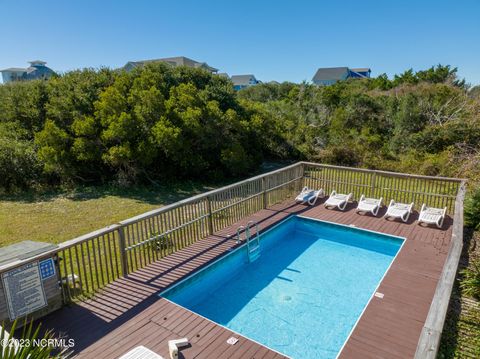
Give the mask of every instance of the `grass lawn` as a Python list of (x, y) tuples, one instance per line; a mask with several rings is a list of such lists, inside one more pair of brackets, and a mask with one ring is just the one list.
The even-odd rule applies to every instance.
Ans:
[[(242, 180), (242, 178), (207, 183), (191, 182), (177, 182), (167, 183), (155, 186), (128, 188), (116, 188), (111, 186), (79, 187), (74, 190), (55, 191), (41, 194), (35, 193), (28, 193), (0, 197), (0, 247), (24, 240), (40, 241), (57, 243), (65, 241), (165, 205), (227, 184)], [(291, 164), (291, 162), (265, 162), (253, 173), (245, 178), (258, 174), (268, 172)]]
[[(460, 285), (463, 277), (459, 273), (451, 297), (438, 357), (439, 359), (462, 358), (476, 359), (480, 357), (480, 301), (466, 296), (461, 290)], [(464, 250), (459, 265), (459, 271), (471, 265), (475, 259), (480, 259), (480, 231), (474, 233), (466, 228), (464, 236), (465, 238)]]
[(105, 186), (95, 187), (83, 187), (68, 191), (59, 191), (40, 194), (31, 193), (1, 197), (0, 202), (0, 247), (23, 240), (41, 241), (58, 243), (92, 231), (142, 213), (199, 193), (213, 189), (210, 186), (189, 182), (157, 186), (122, 189)]

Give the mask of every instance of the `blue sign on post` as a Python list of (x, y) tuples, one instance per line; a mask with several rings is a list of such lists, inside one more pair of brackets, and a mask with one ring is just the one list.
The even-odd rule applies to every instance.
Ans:
[(40, 262), (39, 264), (41, 279), (44, 280), (49, 278), (55, 275), (55, 268), (53, 258), (49, 258)]

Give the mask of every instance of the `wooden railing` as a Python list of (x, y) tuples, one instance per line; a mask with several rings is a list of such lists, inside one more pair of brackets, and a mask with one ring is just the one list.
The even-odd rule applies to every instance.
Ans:
[(415, 355), (415, 359), (436, 359), (439, 348), (441, 337), (451, 296), (452, 289), (454, 284), (463, 246), (463, 206), (466, 190), (466, 181), (461, 181), (458, 193), (456, 197), (451, 241), (449, 250), (436, 289), (418, 344)]
[(304, 163), (305, 185), (312, 188), (323, 188), (328, 195), (333, 189), (340, 193), (348, 193), (352, 192), (357, 200), (363, 194), (368, 197), (378, 198), (383, 197), (387, 205), (391, 199), (406, 203), (414, 202), (418, 210), (424, 202), (429, 206), (441, 208), (447, 207), (449, 213), (453, 214), (456, 197), (461, 183), (461, 179), (414, 175), (383, 171), (335, 166), (312, 163)]
[(60, 244), (56, 252), (58, 257), (57, 266), (62, 282), (61, 288), (64, 302), (68, 302), (74, 298), (88, 296), (94, 293), (108, 284), (124, 275), (122, 257), (123, 248), (120, 234), (122, 229), (121, 225), (116, 224)]
[(118, 230), (120, 234), (121, 243), (120, 248), (125, 248), (122, 259), (124, 274), (129, 273), (212, 234), (272, 204), (282, 201), (291, 196), (301, 187), (303, 165), (297, 164), (263, 175), (258, 176), (178, 202), (121, 222)]
[(305, 185), (314, 188), (324, 188), (327, 193), (334, 189), (342, 193), (353, 192), (357, 199), (361, 194), (406, 202), (414, 201), (418, 205), (424, 202), (431, 206), (447, 206), (451, 214), (461, 181), (457, 179), (409, 175), (389, 172), (299, 162), (295, 164), (165, 206), (66, 242), (60, 244), (58, 248), (35, 257), (0, 266), (0, 273), (10, 270), (22, 264), (56, 254), (59, 259), (57, 267), (63, 282), (62, 291), (65, 302), (91, 295), (113, 281), (229, 226), (241, 219), (253, 214), (264, 208), (291, 198)]

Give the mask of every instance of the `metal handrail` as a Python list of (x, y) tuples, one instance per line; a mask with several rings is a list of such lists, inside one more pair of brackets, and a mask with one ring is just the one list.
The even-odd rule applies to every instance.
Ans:
[(237, 238), (236, 242), (237, 244), (241, 243), (240, 232), (241, 230), (245, 230), (245, 227), (241, 225), (241, 227), (240, 225), (237, 229)]

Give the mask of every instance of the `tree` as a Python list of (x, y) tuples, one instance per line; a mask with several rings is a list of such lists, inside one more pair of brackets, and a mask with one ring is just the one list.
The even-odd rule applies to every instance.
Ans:
[(444, 66), (439, 64), (435, 67), (433, 66), (426, 70), (416, 72), (416, 76), (420, 82), (421, 81), (433, 83), (448, 83), (452, 84), (457, 87), (464, 88), (465, 86), (465, 80), (461, 80), (457, 78), (457, 67), (453, 68), (449, 65)]
[(11, 83), (0, 86), (0, 122), (6, 123), (12, 122), (27, 130), (26, 135), (31, 139), (34, 133), (42, 128), (46, 118), (46, 104), (48, 100), (47, 87), (45, 81), (40, 80)]
[(28, 137), (27, 131), (23, 129), (15, 122), (0, 123), (0, 192), (6, 192), (13, 191), (17, 189), (25, 189), (32, 185), (35, 181), (39, 179), (41, 169), (33, 143)]
[(473, 178), (479, 177), (478, 160), (480, 137), (480, 101), (475, 88), (467, 92), (457, 77), (457, 69), (441, 65), (417, 72), (410, 69), (390, 79), (384, 74), (376, 78), (342, 81), (330, 86), (319, 87), (306, 83), (273, 83), (261, 84), (236, 92), (230, 80), (198, 68), (174, 67), (161, 63), (135, 68), (132, 72), (88, 69), (70, 72), (45, 81), (19, 82), (0, 86), (0, 187), (9, 190), (42, 184), (115, 182), (127, 185), (135, 183), (160, 181), (165, 178), (214, 178), (245, 175), (264, 159), (301, 159), (431, 174), (456, 175), (461, 172)]

